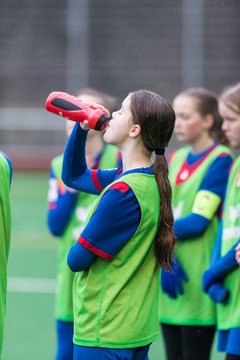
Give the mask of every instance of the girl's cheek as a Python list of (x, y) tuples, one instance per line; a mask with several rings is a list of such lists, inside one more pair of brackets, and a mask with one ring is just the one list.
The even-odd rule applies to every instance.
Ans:
[(189, 134), (195, 134), (199, 133), (199, 127), (195, 124), (189, 124), (188, 128), (187, 130)]

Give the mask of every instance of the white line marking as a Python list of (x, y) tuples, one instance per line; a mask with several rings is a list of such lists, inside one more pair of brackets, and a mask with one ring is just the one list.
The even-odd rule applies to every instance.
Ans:
[(9, 277), (8, 280), (8, 292), (27, 293), (43, 293), (54, 294), (56, 291), (56, 280), (54, 279), (37, 278), (17, 277)]

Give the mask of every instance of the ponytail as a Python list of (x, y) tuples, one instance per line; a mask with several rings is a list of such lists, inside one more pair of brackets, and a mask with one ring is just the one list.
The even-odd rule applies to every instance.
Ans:
[(171, 270), (172, 257), (175, 241), (175, 237), (173, 231), (173, 214), (171, 200), (171, 188), (168, 176), (168, 168), (166, 160), (164, 156), (164, 152), (168, 144), (173, 132), (175, 121), (175, 113), (170, 103), (159, 95), (155, 93), (145, 90), (139, 90), (131, 94), (131, 110), (133, 123), (141, 125), (141, 139), (146, 152), (150, 157), (153, 152), (157, 153), (153, 168), (160, 196), (160, 212), (157, 233), (155, 237), (155, 254), (158, 265), (165, 269)]
[(160, 195), (160, 212), (158, 226), (158, 230), (155, 239), (155, 253), (159, 266), (167, 270), (171, 270), (171, 258), (172, 258), (175, 241), (175, 236), (173, 230), (173, 225), (174, 221), (172, 208), (171, 197), (172, 194), (171, 187), (168, 177), (168, 167), (165, 156), (157, 155), (155, 160), (154, 167), (154, 172)]

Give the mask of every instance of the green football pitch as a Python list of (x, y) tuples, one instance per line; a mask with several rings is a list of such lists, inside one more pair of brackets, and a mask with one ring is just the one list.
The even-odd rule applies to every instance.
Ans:
[[(12, 210), (12, 237), (8, 268), (8, 290), (4, 345), (3, 349), (2, 360), (49, 360), (54, 359), (55, 343), (54, 298), (56, 267), (56, 250), (57, 240), (50, 236), (47, 229), (46, 222), (48, 175), (44, 172), (14, 172), (11, 192)], [(161, 338), (151, 346), (149, 360), (165, 360), (164, 348)], [(224, 356), (216, 353), (214, 343), (211, 360), (222, 360)]]

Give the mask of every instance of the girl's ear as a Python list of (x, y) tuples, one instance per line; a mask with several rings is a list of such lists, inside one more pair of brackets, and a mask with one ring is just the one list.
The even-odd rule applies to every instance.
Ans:
[(212, 115), (210, 114), (206, 114), (203, 119), (204, 123), (202, 124), (204, 124), (204, 128), (208, 130), (209, 129), (213, 126), (214, 120)]
[(141, 128), (139, 124), (133, 124), (130, 129), (129, 132), (129, 136), (133, 138), (138, 136), (140, 134), (141, 130)]

